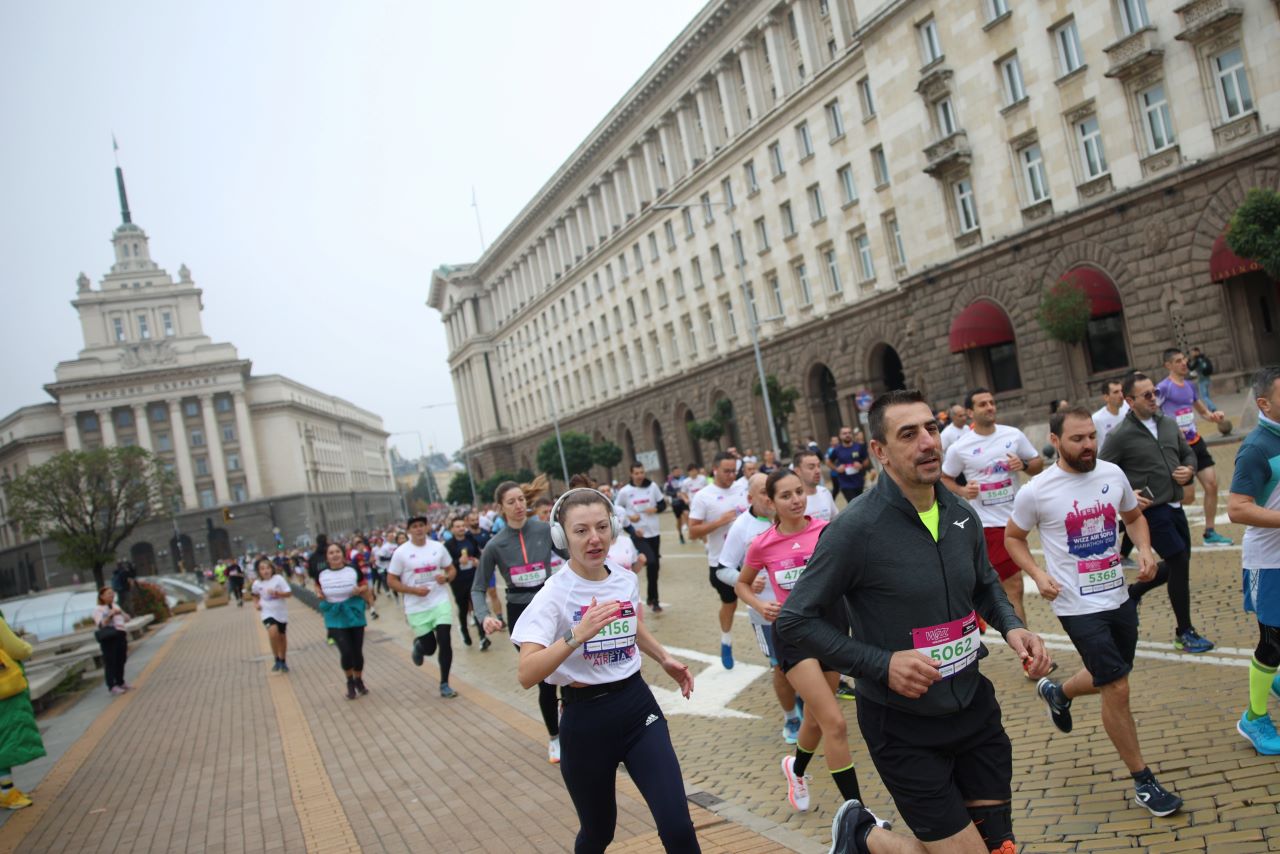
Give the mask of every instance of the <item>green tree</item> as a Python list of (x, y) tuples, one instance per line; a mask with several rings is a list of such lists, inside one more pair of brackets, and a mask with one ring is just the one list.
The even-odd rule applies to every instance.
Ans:
[[(591, 439), (586, 435), (572, 430), (560, 433), (564, 449), (564, 457), (569, 476), (587, 472), (593, 464)], [(562, 477), (562, 471), (560, 453), (555, 436), (553, 435), (539, 446), (536, 456), (537, 468), (552, 477)]]
[(477, 500), (482, 503), (487, 503), (493, 501), (494, 493), (498, 485), (505, 481), (513, 481), (519, 483), (527, 483), (534, 480), (535, 474), (527, 469), (520, 469), (514, 472), (501, 471), (482, 481), (477, 483), (476, 487), (477, 493)]
[(1076, 280), (1073, 273), (1068, 273), (1044, 291), (1035, 316), (1037, 322), (1052, 339), (1073, 345), (1084, 340), (1092, 311), (1089, 298), (1082, 284)]
[(103, 566), (116, 559), (116, 549), (135, 529), (173, 499), (173, 478), (151, 453), (135, 446), (64, 452), (8, 481), (5, 486), (10, 516), (27, 537), (49, 536), (60, 548), (60, 559), (69, 566), (92, 571), (96, 586), (104, 586)]
[(606, 440), (591, 446), (591, 458), (595, 464), (605, 468), (608, 472), (609, 479), (613, 480), (613, 469), (623, 460), (623, 450), (613, 442)]
[(430, 504), (437, 499), (435, 485), (428, 481), (428, 475), (424, 473), (419, 476), (416, 484), (409, 494), (411, 500), (424, 502), (426, 504)]
[(707, 418), (689, 422), (688, 427), (690, 435), (693, 439), (715, 443), (719, 450), (721, 446), (721, 441), (724, 431), (724, 423), (714, 415)]
[(1257, 261), (1272, 279), (1280, 279), (1280, 192), (1259, 188), (1248, 191), (1244, 202), (1231, 219), (1226, 236), (1226, 241), (1231, 251), (1242, 258)]
[[(455, 472), (450, 481), (446, 493), (446, 501), (451, 504), (464, 505), (472, 503), (471, 481), (466, 471)], [(477, 501), (483, 500), (479, 494), (476, 497)]]
[[(783, 387), (775, 375), (769, 373), (766, 377), (766, 386), (768, 390), (770, 407), (772, 411), (774, 425), (781, 447), (777, 450), (784, 456), (790, 456), (790, 447), (788, 426), (789, 418), (796, 412), (796, 403), (802, 393), (793, 386)], [(762, 396), (760, 383), (758, 379), (753, 384), (753, 394), (758, 397)]]

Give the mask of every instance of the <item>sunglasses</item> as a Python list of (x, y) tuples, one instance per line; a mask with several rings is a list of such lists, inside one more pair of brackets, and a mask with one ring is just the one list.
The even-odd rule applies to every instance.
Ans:
[(1136, 394), (1135, 397), (1140, 397), (1148, 400), (1156, 398), (1156, 393), (1154, 390), (1150, 390), (1141, 394)]

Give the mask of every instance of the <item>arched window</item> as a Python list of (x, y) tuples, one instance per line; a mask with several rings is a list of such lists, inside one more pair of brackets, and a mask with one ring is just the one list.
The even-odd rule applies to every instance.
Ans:
[(970, 304), (953, 320), (949, 335), (951, 353), (967, 353), (971, 376), (975, 384), (988, 386), (996, 393), (1016, 390), (1022, 388), (1012, 324), (1004, 309), (991, 300), (979, 299)]
[(1084, 344), (1091, 372), (1095, 374), (1112, 372), (1126, 368), (1129, 364), (1125, 335), (1123, 307), (1118, 290), (1113, 281), (1103, 271), (1087, 266), (1080, 266), (1069, 270), (1062, 279), (1083, 289), (1090, 301), (1091, 317), (1087, 327)]

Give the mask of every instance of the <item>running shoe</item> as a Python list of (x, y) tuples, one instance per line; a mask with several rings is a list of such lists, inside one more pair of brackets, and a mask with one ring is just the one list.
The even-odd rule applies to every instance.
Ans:
[(1280, 675), (1277, 675), (1273, 680), (1271, 685), (1270, 692), (1276, 699), (1280, 700)]
[(855, 854), (861, 850), (865, 850), (865, 845), (859, 846), (859, 841), (864, 841), (872, 826), (879, 827), (887, 831), (893, 828), (892, 822), (878, 817), (864, 806), (860, 801), (851, 799), (843, 804), (837, 811), (832, 822), (832, 844), (828, 854)]
[(125, 689), (121, 686), (114, 686), (110, 689), (110, 693), (115, 696), (121, 695), (125, 693)]
[(796, 744), (801, 724), (800, 717), (785, 719), (782, 734), (785, 743), (792, 745)]
[(664, 609), (659, 603), (654, 603), (651, 608), (652, 613), (656, 615), (663, 613)]
[(280, 672), (285, 673), (290, 673), (289, 668), (286, 661), (281, 661)]
[(1203, 535), (1203, 545), (1206, 547), (1221, 547), (1230, 546), (1235, 543), (1232, 539), (1220, 534), (1215, 530), (1205, 531)]
[(356, 692), (361, 696), (368, 695), (369, 691), (363, 682), (362, 678), (356, 678), (355, 683)]
[(379, 613), (375, 610), (371, 610), (371, 615), (372, 619), (376, 620), (380, 618), (380, 617)]
[(456, 698), (459, 694), (446, 683), (441, 683), (440, 688), (440, 697), (447, 699)]
[(1070, 710), (1071, 700), (1064, 697), (1059, 686), (1048, 678), (1044, 677), (1037, 682), (1036, 688), (1038, 694), (1047, 706), (1052, 723), (1063, 733), (1071, 733), (1073, 726), (1073, 722)]
[(31, 806), (33, 802), (22, 792), (14, 786), (0, 792), (0, 808), (11, 810), (18, 810)]
[(561, 751), (559, 737), (551, 738), (548, 744), (548, 761), (552, 764), (558, 765), (561, 760)]
[(795, 756), (787, 755), (781, 760), (781, 768), (787, 781), (788, 789), (788, 801), (796, 811), (807, 811), (809, 807), (809, 797), (808, 784), (811, 779), (808, 775), (798, 777), (793, 771)]
[(720, 649), (720, 654), (723, 667), (727, 670), (731, 670), (734, 666), (734, 659), (731, 644), (722, 643)]
[(492, 646), (492, 642), (488, 637), (484, 637), (481, 641), (480, 648), (481, 652), (485, 652)]
[(346, 700), (355, 700), (357, 697), (356, 689), (353, 681), (348, 681), (346, 692), (344, 696)]
[(1215, 643), (1203, 637), (1192, 627), (1175, 636), (1174, 648), (1179, 651), (1196, 654), (1204, 653), (1214, 649)]
[(1004, 840), (999, 848), (991, 850), (991, 854), (1017, 854), (1017, 849), (1013, 841), (1008, 840)]
[(425, 656), (420, 644), (416, 638), (412, 645), (412, 660), (415, 666), (422, 666)]
[(1153, 815), (1159, 817), (1168, 816), (1180, 809), (1183, 802), (1180, 797), (1164, 788), (1152, 777), (1149, 782), (1135, 785), (1135, 802), (1146, 809)]
[(845, 680), (841, 679), (838, 684), (835, 694), (836, 697), (843, 700), (856, 700), (856, 694), (853, 688)]
[(1249, 720), (1247, 711), (1238, 722), (1236, 728), (1238, 732), (1248, 740), (1259, 755), (1280, 755), (1280, 738), (1269, 715), (1264, 715), (1253, 720)]
[(272, 668), (272, 672), (277, 672), (281, 670), (281, 664), (282, 662), (277, 658), (274, 663)]
[(462, 635), (462, 639), (465, 646), (469, 647), (473, 646), (471, 637), (469, 633), (463, 631)]

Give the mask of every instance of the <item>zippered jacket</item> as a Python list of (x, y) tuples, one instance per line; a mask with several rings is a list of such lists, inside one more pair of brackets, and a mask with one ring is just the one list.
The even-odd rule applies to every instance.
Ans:
[[(893, 653), (914, 648), (913, 631), (962, 620), (974, 611), (1002, 635), (1022, 627), (989, 562), (981, 521), (970, 505), (938, 483), (934, 488), (940, 511), (937, 542), (891, 476), (878, 478), (875, 487), (850, 503), (824, 530), (808, 565), (792, 590), (776, 622), (777, 631), (786, 640), (840, 672), (856, 677), (858, 698), (921, 716), (942, 716), (968, 708), (980, 683), (978, 660), (933, 685), (921, 698), (911, 699), (891, 691), (888, 686), (889, 663)], [(853, 637), (820, 618), (827, 605), (843, 597), (848, 608)], [(979, 660), (987, 655), (973, 632)]]
[(1174, 420), (1157, 411), (1155, 417), (1158, 439), (1154, 436), (1131, 409), (1108, 436), (1099, 458), (1117, 465), (1123, 470), (1135, 492), (1148, 488), (1154, 505), (1165, 504), (1181, 500), (1184, 488), (1173, 479), (1173, 470), (1181, 465), (1196, 469), (1196, 456)]

